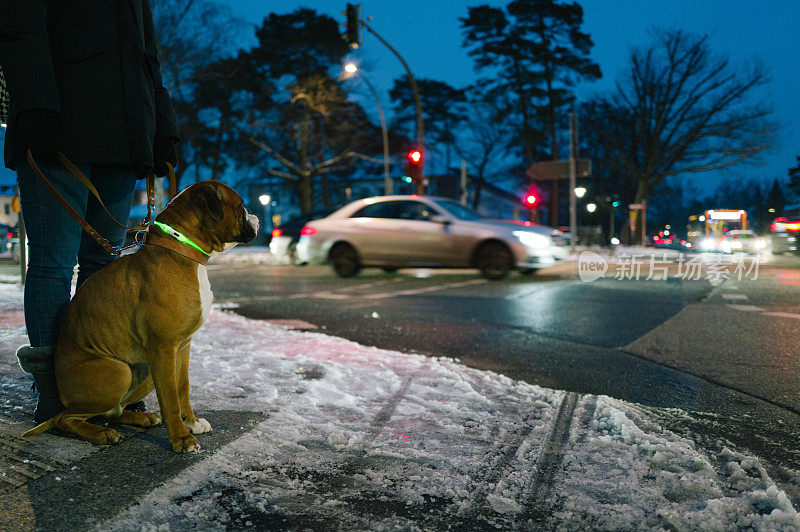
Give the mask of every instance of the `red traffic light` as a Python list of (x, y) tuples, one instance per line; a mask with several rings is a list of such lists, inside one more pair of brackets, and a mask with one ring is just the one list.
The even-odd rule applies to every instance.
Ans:
[(533, 194), (527, 194), (524, 199), (524, 202), (526, 206), (532, 207), (535, 205), (537, 201), (537, 197)]
[(420, 164), (422, 161), (422, 153), (419, 149), (414, 149), (409, 152), (407, 156), (410, 163), (415, 164)]

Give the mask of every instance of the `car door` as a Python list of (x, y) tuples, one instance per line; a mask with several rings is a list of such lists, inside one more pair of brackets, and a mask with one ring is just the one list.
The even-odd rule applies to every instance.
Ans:
[(410, 265), (436, 265), (449, 264), (452, 244), (450, 226), (439, 221), (434, 221), (435, 216), (447, 216), (425, 202), (414, 200), (403, 200), (397, 202), (397, 218), (393, 220), (392, 234), (393, 254), (398, 260)]
[(380, 201), (366, 205), (351, 215), (346, 222), (347, 238), (356, 248), (364, 264), (383, 264), (396, 259), (394, 240), (397, 232), (397, 221), (399, 214), (399, 206), (397, 201)]

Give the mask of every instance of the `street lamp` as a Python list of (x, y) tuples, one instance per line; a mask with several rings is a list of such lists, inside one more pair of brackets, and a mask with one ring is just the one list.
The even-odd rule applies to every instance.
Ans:
[(586, 205), (586, 208), (589, 213), (593, 213), (596, 211), (597, 207), (598, 206), (594, 203), (590, 203)]
[(349, 77), (356, 73), (363, 79), (373, 95), (375, 99), (379, 113), (383, 141), (384, 163), (384, 176), (385, 194), (389, 195), (393, 193), (393, 184), (390, 177), (389, 162), (389, 154), (388, 133), (384, 114), (378, 93), (363, 71), (358, 68), (354, 63), (350, 62), (343, 67)]
[(583, 198), (587, 191), (588, 190), (584, 187), (577, 187), (574, 189), (575, 195), (578, 198)]
[(264, 216), (265, 226), (268, 230), (265, 231), (265, 234), (270, 234), (272, 231), (271, 208), (271, 196), (267, 194), (263, 194), (259, 196), (259, 201), (264, 207)]

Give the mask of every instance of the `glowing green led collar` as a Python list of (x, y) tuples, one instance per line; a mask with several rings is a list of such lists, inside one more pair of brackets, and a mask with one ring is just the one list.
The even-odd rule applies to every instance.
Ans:
[(157, 221), (153, 221), (153, 224), (159, 228), (164, 232), (171, 236), (180, 242), (188, 245), (196, 249), (201, 252), (205, 255), (210, 257), (210, 254), (206, 252), (199, 246), (192, 241), (184, 235), (170, 226), (166, 224)]

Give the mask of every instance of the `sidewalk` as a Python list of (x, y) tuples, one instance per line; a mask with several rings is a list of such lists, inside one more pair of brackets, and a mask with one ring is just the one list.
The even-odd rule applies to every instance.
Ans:
[[(216, 307), (193, 340), (190, 376), (193, 405), (198, 415), (223, 421), (222, 412), (252, 413), (255, 426), (242, 426), (234, 441), (211, 445), (201, 455), (182, 458), (169, 451), (163, 427), (131, 438), (148, 441), (146, 460), (134, 464), (144, 476), (161, 471), (163, 463), (184, 464), (134, 501), (107, 508), (68, 489), (60, 496), (75, 499), (69, 506), (88, 528), (118, 530), (170, 528), (211, 530), (228, 528), (283, 529), (323, 528), (364, 530), (475, 528), (527, 529), (540, 528), (645, 530), (655, 528), (704, 530), (719, 529), (798, 530), (800, 517), (757, 458), (726, 449), (714, 453), (660, 427), (647, 408), (601, 396), (586, 396), (538, 387), (490, 372), (468, 368), (453, 360), (382, 350), (307, 330), (308, 324), (280, 324), (246, 319)], [(126, 464), (135, 445), (129, 440), (110, 448), (48, 434), (23, 441), (15, 436), (29, 428), (33, 401), (28, 378), (16, 365), (14, 349), (26, 340), (22, 315), (22, 288), (12, 274), (0, 269), (0, 442), (14, 442), (17, 456), (24, 451), (53, 467), (35, 472), (57, 497), (59, 484), (78, 474), (95, 479), (87, 467), (110, 463), (109, 471), (97, 476), (113, 490), (127, 490), (131, 478), (114, 478), (115, 464)], [(17, 471), (32, 464), (20, 464), (0, 445), (0, 522), (43, 523), (48, 504), (32, 502), (37, 493)], [(158, 407), (153, 393), (146, 399), (151, 410)], [(199, 435), (201, 446), (213, 435)], [(228, 260), (245, 260), (246, 252)], [(3, 484), (12, 477), (19, 485)]]

